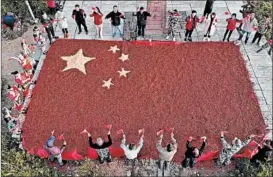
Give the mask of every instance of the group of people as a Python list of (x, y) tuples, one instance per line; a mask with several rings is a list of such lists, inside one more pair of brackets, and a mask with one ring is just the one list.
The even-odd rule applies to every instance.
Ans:
[(7, 95), (12, 104), (11, 108), (4, 107), (2, 110), (4, 120), (7, 124), (8, 129), (12, 136), (16, 141), (20, 148), (22, 148), (21, 140), (22, 128), (23, 123), (25, 119), (25, 115), (27, 108), (27, 104), (29, 103), (32, 91), (30, 87), (37, 83), (33, 81), (33, 76), (39, 61), (34, 61), (33, 56), (36, 46), (29, 44), (23, 39), (21, 43), (22, 49), (18, 57), (11, 57), (10, 60), (18, 62), (22, 68), (23, 72), (15, 71), (10, 74), (14, 76), (15, 83), (13, 86), (7, 85)]
[[(225, 139), (225, 133), (223, 130), (220, 135), (220, 139), (222, 144), (222, 149), (220, 152), (217, 162), (218, 165), (229, 165), (233, 156), (250, 143), (251, 139), (257, 135), (251, 135), (243, 142), (239, 139), (235, 137), (233, 141), (229, 144)], [(163, 134), (163, 130), (157, 131), (158, 140), (156, 144), (156, 148), (159, 153), (159, 160), (158, 165), (159, 169), (164, 170), (168, 170), (170, 163), (177, 152), (178, 144), (174, 137), (173, 128), (170, 134), (171, 142), (165, 147), (162, 146)], [(108, 141), (104, 141), (101, 137), (98, 137), (94, 143), (93, 138), (90, 132), (89, 133), (86, 129), (80, 133), (87, 134), (90, 147), (96, 150), (98, 157), (98, 161), (102, 164), (105, 162), (111, 163), (112, 159), (109, 148), (112, 144), (111, 133), (111, 126), (108, 131)], [(131, 162), (133, 166), (136, 164), (138, 156), (144, 144), (144, 129), (139, 131), (140, 137), (139, 141), (137, 145), (133, 143), (126, 144), (126, 136), (122, 129), (121, 130), (123, 139), (122, 139), (120, 147), (123, 149), (125, 157), (125, 163), (128, 164)], [(207, 139), (204, 135), (202, 138), (201, 136), (202, 143), (200, 148), (196, 147), (192, 145), (193, 137), (189, 137), (186, 143), (186, 148), (185, 157), (181, 164), (183, 168), (193, 168), (196, 163), (196, 159), (200, 157), (204, 151), (207, 143)], [(258, 152), (252, 157), (251, 162), (256, 165), (259, 163), (265, 162), (269, 156), (269, 153), (272, 153), (273, 147), (272, 141), (266, 140), (263, 144), (259, 145)], [(66, 144), (65, 140), (61, 148), (56, 147), (53, 143), (56, 137), (53, 136), (54, 130), (52, 134), (46, 143), (45, 148), (50, 155), (49, 159), (51, 160), (57, 157), (59, 165), (63, 165), (61, 154), (63, 151)]]
[[(238, 46), (246, 33), (245, 42), (246, 45), (252, 32), (256, 31), (255, 35), (252, 41), (254, 44), (257, 40), (257, 44), (260, 45), (261, 38), (265, 36), (268, 42), (262, 45), (262, 46), (258, 52), (270, 46), (269, 53), (271, 56), (272, 46), (272, 33), (271, 35), (272, 23), (270, 17), (267, 15), (258, 23), (255, 17), (255, 13), (252, 11), (248, 11), (244, 14), (244, 18), (240, 20), (236, 18), (236, 13), (231, 14), (231, 17), (226, 19), (227, 23), (226, 30), (223, 37), (223, 41), (229, 41), (232, 34), (236, 28), (239, 33), (239, 38), (234, 42)], [(184, 41), (192, 41), (192, 33), (197, 27), (199, 23), (205, 23), (203, 41), (210, 41), (216, 30), (218, 19), (216, 13), (212, 11), (214, 0), (207, 0), (204, 12), (202, 18), (198, 18), (196, 10), (192, 10), (191, 14), (185, 18), (185, 34)], [(44, 11), (41, 20), (41, 21), (47, 33), (50, 43), (52, 43), (52, 38), (58, 38), (54, 32), (53, 24), (58, 23), (63, 33), (65, 39), (69, 37), (67, 18), (66, 14), (59, 8), (55, 8), (53, 11), (51, 6), (50, 8), (50, 12), (56, 12), (54, 17), (48, 17)], [(118, 8), (115, 4), (112, 11), (105, 16), (105, 19), (110, 19), (112, 28), (112, 37), (115, 37), (118, 32), (120, 36), (123, 36), (123, 30), (121, 24), (121, 19), (126, 19), (123, 13), (119, 12)], [(178, 11), (176, 9), (169, 11), (168, 26), (168, 34), (166, 39), (172, 38), (175, 42), (177, 33), (182, 27), (180, 22), (181, 16)], [(149, 12), (145, 11), (143, 7), (137, 7), (137, 13), (132, 15), (137, 17), (137, 26), (138, 36), (145, 38), (145, 33), (147, 18), (152, 16)], [(103, 18), (104, 14), (100, 11), (99, 7), (95, 6), (91, 8), (90, 18), (94, 18), (94, 23), (96, 27), (96, 38), (103, 38)], [(72, 13), (72, 17), (78, 25), (78, 34), (82, 33), (82, 25), (87, 35), (88, 33), (88, 28), (86, 24), (86, 18), (87, 16), (84, 10), (83, 11), (77, 3)], [(240, 23), (239, 27), (236, 26)]]

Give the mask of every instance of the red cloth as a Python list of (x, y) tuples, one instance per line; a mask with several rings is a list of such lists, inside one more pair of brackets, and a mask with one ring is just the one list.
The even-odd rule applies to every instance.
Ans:
[(88, 147), (88, 153), (87, 157), (94, 160), (98, 159), (98, 156), (96, 150), (92, 148)]
[(250, 159), (252, 156), (252, 151), (247, 148), (246, 148), (243, 153), (239, 154), (236, 154), (232, 157), (237, 158), (246, 158)]
[(212, 160), (218, 156), (219, 155), (219, 151), (213, 151), (215, 152), (210, 152), (203, 154), (198, 158), (197, 157), (196, 162), (207, 161)]
[(268, 39), (268, 43), (271, 47), (272, 43), (272, 39), (270, 39), (269, 41)]
[(48, 158), (49, 156), (48, 152), (42, 148), (40, 148), (39, 150), (38, 148), (37, 155), (38, 156), (41, 158)]
[(55, 0), (48, 0), (47, 3), (48, 7), (51, 8), (55, 8), (56, 7)]
[(91, 14), (90, 13), (90, 17), (94, 17), (94, 24), (97, 25), (101, 25), (102, 23), (102, 18), (103, 14), (100, 15), (94, 12)]
[[(199, 21), (199, 18), (195, 17), (195, 20), (191, 17), (193, 16), (188, 16), (186, 20), (186, 29), (188, 30), (192, 30), (196, 28)], [(192, 22), (194, 20), (194, 26), (195, 26), (193, 29)]]
[(74, 149), (74, 151), (64, 151), (62, 154), (62, 158), (65, 160), (83, 160), (84, 159), (82, 155), (80, 155), (77, 151), (77, 149)]

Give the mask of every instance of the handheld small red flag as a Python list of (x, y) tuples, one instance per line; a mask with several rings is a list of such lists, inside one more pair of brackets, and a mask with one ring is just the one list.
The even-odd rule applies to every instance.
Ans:
[(64, 134), (62, 134), (56, 138), (59, 140), (64, 140)]
[(169, 127), (165, 129), (167, 130), (166, 131), (170, 133), (172, 133), (174, 129), (173, 127)]
[(253, 30), (256, 31), (258, 30), (258, 27), (254, 27)]
[(157, 136), (161, 135), (162, 133), (163, 135), (163, 130), (162, 129), (158, 131), (157, 132)]
[(109, 129), (113, 128), (112, 127), (112, 125), (110, 124), (108, 124), (104, 126), (104, 128)]
[(144, 129), (141, 129), (139, 130), (138, 131), (139, 134), (144, 133)]
[(84, 130), (79, 133), (82, 134), (83, 134), (87, 132), (85, 128)]
[(93, 6), (91, 9), (94, 10), (97, 8)]
[(225, 15), (229, 15), (230, 13), (226, 11), (225, 14)]
[(116, 132), (118, 135), (123, 134), (123, 129), (121, 129)]

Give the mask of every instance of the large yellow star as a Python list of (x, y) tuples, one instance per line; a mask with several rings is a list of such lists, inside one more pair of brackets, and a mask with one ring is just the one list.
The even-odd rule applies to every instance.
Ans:
[(75, 55), (69, 56), (62, 56), (61, 58), (66, 61), (67, 61), (67, 66), (62, 70), (65, 71), (66, 71), (70, 69), (77, 69), (85, 74), (86, 74), (85, 64), (90, 61), (96, 59), (93, 57), (86, 57), (83, 55), (83, 51), (81, 48)]

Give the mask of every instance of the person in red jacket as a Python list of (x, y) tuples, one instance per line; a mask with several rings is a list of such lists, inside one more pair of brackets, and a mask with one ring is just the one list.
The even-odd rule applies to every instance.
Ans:
[(56, 11), (55, 9), (56, 7), (55, 0), (48, 0), (47, 3), (48, 7), (50, 11), (51, 16), (52, 15), (55, 15)]
[(192, 40), (191, 36), (193, 31), (197, 26), (197, 22), (198, 24), (200, 20), (199, 19), (196, 15), (197, 12), (194, 10), (193, 10), (191, 15), (187, 17), (186, 22), (186, 28), (185, 39), (183, 40), (188, 41), (186, 40), (192, 41)]
[(90, 17), (94, 17), (94, 24), (96, 25), (97, 35), (98, 38), (103, 38), (102, 33), (102, 17), (103, 15), (98, 7), (96, 6), (97, 7), (92, 7)]
[(227, 28), (225, 33), (224, 36), (223, 40), (224, 42), (228, 33), (227, 41), (229, 42), (230, 37), (232, 33), (235, 29), (236, 27), (236, 23), (241, 23), (242, 21), (237, 19), (236, 17), (236, 13), (234, 13), (230, 16), (232, 17), (227, 19), (226, 20), (228, 24), (227, 23)]

